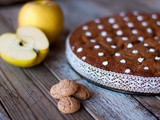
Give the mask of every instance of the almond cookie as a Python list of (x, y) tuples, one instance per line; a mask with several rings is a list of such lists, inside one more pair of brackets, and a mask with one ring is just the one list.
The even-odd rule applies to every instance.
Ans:
[(63, 113), (68, 114), (77, 112), (80, 108), (80, 104), (79, 101), (74, 98), (70, 97), (65, 97), (61, 99), (60, 100), (58, 103), (58, 109)]
[(50, 93), (53, 98), (58, 99), (62, 98), (63, 97), (58, 91), (57, 93), (58, 89), (57, 91), (58, 87), (58, 84), (56, 84), (52, 86), (50, 90)]
[(85, 100), (90, 98), (91, 97), (91, 93), (89, 89), (85, 86), (81, 84), (78, 84), (78, 91), (74, 94), (74, 98), (75, 97), (81, 100)]
[(63, 80), (58, 83), (60, 84), (54, 85), (51, 89), (51, 93), (52, 97), (56, 98), (57, 99), (61, 99), (63, 97), (70, 96), (74, 94), (77, 90), (78, 89), (78, 85), (75, 81), (71, 80)]

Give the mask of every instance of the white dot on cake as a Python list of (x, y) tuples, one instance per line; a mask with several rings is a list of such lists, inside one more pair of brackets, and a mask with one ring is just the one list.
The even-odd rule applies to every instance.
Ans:
[(122, 11), (122, 12), (119, 13), (119, 16), (123, 17), (124, 15), (125, 17), (126, 13)]
[(119, 30), (115, 33), (120, 36), (121, 35), (123, 35), (123, 31), (121, 30)]
[(107, 36), (107, 32), (106, 31), (102, 31), (101, 34), (101, 36), (106, 37)]
[(130, 69), (126, 69), (125, 72), (126, 73), (130, 73), (132, 71)]
[(121, 56), (121, 54), (119, 53), (115, 53), (116, 58), (117, 57)]
[(83, 48), (81, 47), (77, 49), (77, 52), (82, 52), (83, 50)]
[(155, 59), (156, 60), (160, 60), (160, 57), (156, 56)]
[(106, 39), (107, 42), (112, 42), (112, 38), (109, 37), (107, 38)]
[(127, 25), (129, 26), (127, 27), (134, 27), (134, 24), (131, 22), (130, 21)]
[(157, 21), (157, 25), (160, 26), (160, 21)]
[(100, 18), (99, 20), (98, 18), (93, 21), (96, 23), (100, 23)]
[(147, 32), (150, 33), (152, 33), (153, 32), (151, 28), (147, 28)]
[(114, 24), (112, 27), (115, 29), (119, 28), (119, 25), (118, 24)]
[(88, 31), (84, 34), (88, 37), (92, 36), (92, 33)]
[(88, 30), (88, 25), (87, 27), (86, 25), (81, 28), (84, 30)]
[(145, 70), (149, 70), (149, 67), (145, 66), (144, 69)]
[(138, 52), (138, 50), (133, 50), (132, 52), (133, 54), (137, 54)]
[(143, 19), (143, 16), (137, 16), (137, 20), (140, 21), (144, 20)]
[(138, 58), (138, 62), (141, 62), (139, 63), (143, 62), (144, 58)]
[(133, 46), (133, 44), (132, 43), (128, 43), (127, 48), (132, 48)]
[(138, 41), (143, 42), (144, 40), (144, 38), (140, 36), (139, 38), (138, 36)]
[(99, 56), (104, 56), (104, 53), (103, 52), (99, 52), (98, 55)]
[(156, 14), (153, 14), (151, 15), (152, 19), (157, 19), (158, 18)]
[(126, 63), (126, 60), (123, 59), (119, 61), (122, 63)]
[(104, 28), (103, 25), (98, 25), (97, 28), (99, 29), (103, 29)]
[(137, 29), (133, 29), (132, 32), (132, 34), (138, 34), (138, 33)]
[(159, 38), (160, 37), (156, 36), (155, 35), (154, 40), (158, 40)]
[(128, 17), (124, 17), (123, 20), (125, 21), (129, 21), (129, 18)]
[(111, 45), (111, 48), (116, 49), (118, 47), (115, 45)]
[(108, 65), (108, 61), (106, 61), (102, 62), (103, 65), (106, 66)]
[(100, 45), (95, 45), (94, 47), (95, 49), (99, 49), (100, 47)]
[(142, 26), (147, 26), (149, 24), (147, 22), (143, 21), (142, 24)]
[(114, 18), (110, 18), (109, 17), (108, 22), (112, 24), (115, 23), (115, 19)]
[(155, 52), (155, 49), (154, 48), (150, 48), (149, 51), (150, 52)]
[(123, 42), (124, 41), (127, 41), (128, 39), (128, 37), (122, 37)]
[(95, 43), (97, 41), (94, 39), (89, 40), (93, 43)]
[(146, 47), (149, 46), (147, 43), (142, 44)]
[(86, 58), (86, 56), (84, 56), (80, 59), (85, 60)]
[(133, 11), (133, 15), (137, 16), (138, 14), (139, 16), (139, 12), (137, 11)]

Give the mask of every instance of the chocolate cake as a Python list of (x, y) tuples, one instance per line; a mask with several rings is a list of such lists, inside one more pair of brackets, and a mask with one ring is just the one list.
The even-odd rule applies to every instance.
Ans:
[(79, 27), (70, 35), (69, 40), (69, 45), (72, 51), (80, 60), (89, 65), (102, 70), (115, 73), (118, 73), (122, 75), (135, 76), (145, 78), (155, 78), (160, 84), (160, 14), (156, 13), (148, 14), (150, 13), (140, 13), (135, 11), (132, 13), (126, 13), (122, 12), (116, 15), (109, 17), (96, 19), (85, 24)]

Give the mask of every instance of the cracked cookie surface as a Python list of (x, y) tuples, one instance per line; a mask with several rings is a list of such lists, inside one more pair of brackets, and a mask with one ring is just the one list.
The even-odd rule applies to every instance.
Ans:
[(60, 100), (58, 103), (58, 109), (62, 112), (66, 114), (74, 113), (78, 111), (80, 108), (80, 102), (74, 98), (72, 97), (65, 97), (61, 99)]
[(81, 84), (78, 84), (78, 91), (74, 94), (74, 98), (75, 97), (81, 100), (86, 100), (90, 98), (91, 97), (91, 93), (89, 89), (85, 86)]
[(61, 81), (57, 84), (53, 85), (50, 91), (50, 95), (51, 94), (53, 98), (60, 99), (64, 97), (73, 95), (76, 91), (77, 93), (78, 85), (75, 81), (71, 80), (63, 80)]

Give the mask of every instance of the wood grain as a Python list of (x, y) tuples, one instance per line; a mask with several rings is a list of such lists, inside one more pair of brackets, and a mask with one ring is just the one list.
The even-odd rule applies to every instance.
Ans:
[(0, 75), (0, 79), (1, 79), (0, 83), (2, 86), (0, 89), (1, 90), (0, 95), (2, 98), (2, 103), (7, 110), (12, 119), (19, 120), (23, 119), (28, 120), (26, 119), (32, 120), (36, 119), (41, 120), (51, 120), (55, 118), (59, 120), (72, 120), (81, 119), (81, 120), (86, 118), (92, 120), (92, 116), (91, 118), (84, 109), (81, 109), (78, 113), (71, 115), (67, 115), (69, 116), (60, 113), (57, 109), (57, 100), (52, 99), (50, 95), (49, 96), (49, 91), (52, 85), (58, 82), (54, 76), (50, 73), (48, 69), (46, 69), (43, 65), (28, 69), (21, 69), (10, 65), (1, 60), (0, 61), (0, 68), (1, 70)]
[(10, 120), (10, 119), (3, 107), (1, 103), (0, 105), (0, 120)]

